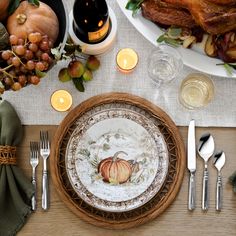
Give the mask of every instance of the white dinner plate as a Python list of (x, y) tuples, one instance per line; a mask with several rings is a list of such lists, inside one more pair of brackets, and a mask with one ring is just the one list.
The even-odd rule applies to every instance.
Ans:
[[(155, 119), (150, 119), (145, 111), (134, 106), (123, 104), (113, 104), (111, 105), (105, 105), (91, 110), (89, 114), (84, 115), (77, 120), (76, 127), (70, 137), (67, 147), (65, 158), (67, 173), (72, 186), (78, 195), (82, 199), (92, 206), (104, 211), (115, 212), (121, 212), (133, 210), (143, 205), (153, 198), (161, 188), (166, 178), (168, 171), (169, 155), (166, 143), (162, 134), (159, 129)], [(116, 154), (118, 159), (114, 158)]]
[[(228, 77), (227, 73), (223, 66), (217, 66), (218, 63), (222, 63), (222, 61), (218, 59), (209, 57), (204, 53), (202, 44), (197, 44), (191, 49), (186, 49), (180, 46), (178, 49), (182, 55), (183, 60), (184, 64), (192, 68), (205, 73), (212, 75), (224, 77)], [(125, 9), (126, 3), (127, 5), (128, 0), (116, 0), (121, 9), (124, 14), (128, 19), (141, 34), (153, 44), (157, 45), (156, 41), (159, 36), (163, 34), (163, 33), (157, 25), (143, 17), (140, 10), (134, 18), (132, 15), (132, 11)], [(232, 77), (236, 77), (235, 73)]]

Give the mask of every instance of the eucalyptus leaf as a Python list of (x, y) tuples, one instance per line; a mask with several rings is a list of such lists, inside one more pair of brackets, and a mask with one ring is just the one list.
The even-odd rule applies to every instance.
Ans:
[(165, 43), (170, 45), (176, 47), (180, 46), (182, 43), (182, 41), (181, 40), (170, 38), (166, 33), (164, 34), (163, 34), (156, 39), (158, 40), (156, 40), (158, 43), (165, 42)]
[(165, 43), (170, 45), (176, 47), (180, 46), (182, 43), (183, 42), (175, 39), (167, 38), (165, 38), (164, 41)]
[(164, 34), (161, 35), (161, 37), (160, 35), (156, 41), (159, 43), (166, 41), (165, 40), (166, 35)]
[(182, 29), (180, 28), (171, 27), (169, 28), (167, 33), (170, 38), (176, 39), (180, 37), (182, 32)]
[(133, 11), (132, 16), (134, 17), (137, 13), (140, 8), (142, 3), (144, 0), (129, 0), (127, 3), (125, 8), (128, 10), (129, 10)]
[(137, 3), (132, 1), (129, 1), (126, 5), (125, 9), (126, 8), (128, 10), (133, 10), (137, 8)]

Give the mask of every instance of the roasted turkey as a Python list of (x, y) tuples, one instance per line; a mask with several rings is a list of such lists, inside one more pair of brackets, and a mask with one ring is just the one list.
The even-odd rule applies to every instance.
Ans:
[(141, 7), (143, 16), (156, 23), (166, 25), (173, 25), (181, 27), (193, 28), (197, 26), (197, 25), (210, 34), (216, 35), (225, 33), (232, 30), (236, 30), (236, 0), (144, 0)]

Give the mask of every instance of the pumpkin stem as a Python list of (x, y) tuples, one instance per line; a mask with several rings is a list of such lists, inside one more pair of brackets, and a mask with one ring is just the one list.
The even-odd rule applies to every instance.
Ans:
[(119, 151), (117, 152), (113, 155), (112, 160), (114, 163), (117, 159), (119, 154), (124, 153), (122, 154), (129, 155), (125, 152), (123, 151)]
[(24, 14), (18, 14), (16, 17), (18, 25), (19, 24), (24, 24), (27, 19), (27, 16)]

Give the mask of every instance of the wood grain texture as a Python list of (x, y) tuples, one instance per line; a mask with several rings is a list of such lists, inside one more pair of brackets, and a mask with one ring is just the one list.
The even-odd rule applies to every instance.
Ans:
[[(191, 212), (187, 211), (188, 185), (188, 172), (186, 169), (183, 183), (180, 191), (175, 200), (168, 209), (154, 220), (141, 226), (126, 230), (109, 230), (97, 227), (84, 222), (70, 211), (60, 199), (50, 178), (50, 186), (51, 202), (50, 209), (46, 212), (41, 211), (41, 204), (40, 187), (42, 172), (42, 160), (37, 170), (38, 187), (37, 187), (39, 199), (38, 200), (38, 209), (36, 213), (32, 213), (25, 225), (17, 235), (22, 236), (45, 235), (73, 236), (77, 235), (82, 236), (87, 236), (91, 235), (100, 236), (129, 236), (163, 236), (187, 235), (196, 236), (212, 236), (219, 235), (236, 236), (236, 226), (235, 222), (236, 216), (236, 195), (232, 193), (232, 188), (227, 181), (228, 176), (236, 169), (236, 161), (235, 157), (236, 149), (236, 128), (197, 128), (196, 133), (197, 140), (203, 132), (211, 132), (215, 139), (217, 150), (223, 149), (226, 154), (226, 164), (222, 171), (224, 184), (223, 210), (219, 214), (215, 210), (215, 195), (216, 171), (212, 165), (209, 165), (210, 179), (210, 203), (208, 213), (201, 212), (201, 193), (203, 166), (203, 162), (199, 157), (197, 160), (197, 171), (196, 175), (197, 187), (197, 207), (195, 211)], [(18, 150), (18, 161), (19, 165), (30, 179), (31, 174), (31, 169), (29, 163), (29, 142), (39, 140), (39, 131), (43, 129), (47, 129), (52, 137), (56, 130), (57, 126), (24, 126), (25, 137)], [(187, 127), (178, 127), (186, 145), (187, 131)]]

